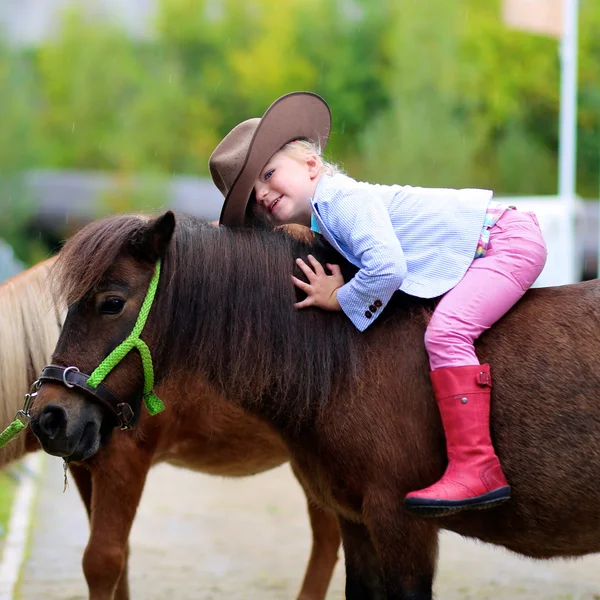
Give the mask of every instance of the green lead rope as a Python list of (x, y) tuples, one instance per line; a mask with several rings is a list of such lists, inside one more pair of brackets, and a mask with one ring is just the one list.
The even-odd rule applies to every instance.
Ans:
[(0, 449), (13, 439), (27, 426), (30, 417), (29, 410), (32, 400), (36, 396), (40, 386), (38, 379), (31, 386), (29, 392), (25, 395), (23, 408), (17, 412), (14, 420), (5, 430), (0, 433)]
[[(160, 274), (160, 261), (158, 261), (144, 301), (132, 332), (117, 348), (110, 353), (94, 371), (88, 379), (87, 384), (94, 389), (102, 382), (111, 371), (133, 348), (137, 348), (141, 358), (144, 376), (143, 401), (150, 415), (155, 415), (164, 410), (165, 406), (152, 390), (154, 386), (154, 372), (151, 354), (147, 344), (140, 337), (153, 303), (158, 285)], [(33, 387), (39, 382), (35, 382), (30, 393), (26, 395), (24, 408), (18, 412), (14, 420), (5, 430), (0, 433), (0, 449), (19, 434), (27, 425), (29, 418), (29, 405), (33, 396)]]
[(136, 322), (130, 335), (116, 348), (110, 353), (94, 371), (86, 382), (90, 387), (95, 388), (101, 383), (112, 370), (133, 348), (137, 348), (140, 354), (143, 368), (144, 377), (143, 400), (150, 415), (154, 415), (164, 410), (164, 405), (152, 390), (154, 386), (154, 372), (151, 354), (147, 344), (140, 337), (153, 303), (158, 285), (160, 274), (160, 261), (158, 261), (145, 298)]
[(25, 428), (25, 424), (17, 418), (0, 434), (0, 449), (7, 445), (10, 441), (14, 438)]

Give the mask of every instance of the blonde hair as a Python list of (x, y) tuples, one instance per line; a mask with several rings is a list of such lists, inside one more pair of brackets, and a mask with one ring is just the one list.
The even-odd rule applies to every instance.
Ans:
[(322, 151), (320, 144), (304, 139), (299, 139), (290, 142), (282, 147), (280, 151), (285, 153), (288, 156), (296, 160), (301, 160), (313, 155), (317, 156), (321, 164), (321, 172), (331, 176), (342, 173), (344, 173), (343, 169), (337, 164), (326, 161), (323, 157)]

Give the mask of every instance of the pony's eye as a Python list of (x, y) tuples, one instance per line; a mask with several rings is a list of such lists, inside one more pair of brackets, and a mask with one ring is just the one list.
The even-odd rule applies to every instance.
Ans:
[(104, 300), (101, 304), (99, 310), (101, 314), (108, 315), (116, 315), (120, 313), (124, 308), (125, 302), (122, 298), (114, 297), (109, 297)]

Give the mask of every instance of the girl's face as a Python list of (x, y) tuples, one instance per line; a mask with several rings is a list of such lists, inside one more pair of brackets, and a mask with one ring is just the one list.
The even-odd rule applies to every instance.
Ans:
[(315, 154), (304, 158), (293, 158), (282, 151), (278, 151), (269, 161), (261, 172), (254, 185), (257, 206), (257, 210), (266, 215), (269, 221), (275, 224), (282, 224), (295, 223), (310, 226), (311, 218), (311, 211), (310, 200), (313, 195), (320, 175), (321, 165), (320, 161)]

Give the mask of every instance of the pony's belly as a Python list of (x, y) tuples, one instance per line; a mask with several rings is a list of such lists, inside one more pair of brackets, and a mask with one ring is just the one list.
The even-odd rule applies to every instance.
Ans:
[(289, 454), (282, 448), (268, 448), (252, 445), (240, 446), (216, 449), (206, 445), (191, 442), (180, 444), (162, 460), (176, 466), (212, 475), (234, 477), (242, 477), (254, 475), (274, 468), (289, 460)]
[(165, 462), (181, 467), (213, 475), (240, 477), (252, 475), (274, 468), (289, 460), (289, 453), (280, 436), (263, 421), (217, 396), (210, 396), (210, 389), (203, 389), (204, 395), (203, 402), (189, 408), (167, 427), (163, 433), (162, 440), (156, 451), (154, 463)]
[(247, 419), (240, 419), (235, 422), (222, 421), (218, 427), (205, 421), (201, 426), (183, 431), (164, 450), (157, 452), (155, 462), (166, 462), (177, 466), (213, 475), (239, 477), (253, 475), (276, 467), (289, 460), (289, 453), (282, 440), (276, 433), (261, 422)]
[(501, 507), (488, 511), (471, 511), (440, 519), (440, 526), (463, 536), (479, 539), (484, 542), (504, 547), (516, 553), (533, 558), (542, 559), (576, 557), (600, 552), (600, 530), (598, 526), (598, 515), (589, 513), (580, 520), (566, 518), (561, 524), (556, 521), (564, 515), (570, 515), (569, 511), (563, 511), (562, 515), (553, 512), (545, 513), (541, 518), (522, 521), (514, 516), (514, 507), (510, 501)]

